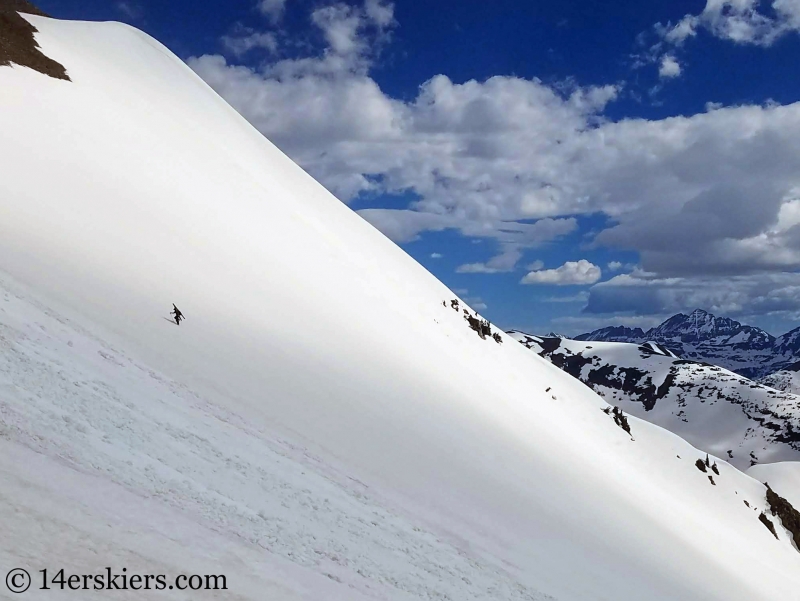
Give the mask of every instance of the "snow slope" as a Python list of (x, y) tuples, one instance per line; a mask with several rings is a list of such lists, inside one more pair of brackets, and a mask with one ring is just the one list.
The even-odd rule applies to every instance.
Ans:
[(772, 388), (793, 394), (800, 394), (800, 362), (796, 362), (784, 369), (773, 373), (760, 379), (759, 382), (764, 385)]
[[(139, 571), (227, 574), (230, 599), (739, 599), (791, 598), (800, 586), (800, 556), (779, 527), (777, 542), (753, 513), (764, 504), (765, 486), (721, 461), (714, 485), (694, 464), (703, 454), (661, 428), (631, 418), (634, 441), (602, 411), (606, 403), (580, 383), (517, 344), (481, 339), (448, 304), (453, 294), (382, 235), (340, 203), (254, 130), (162, 45), (128, 26), (28, 18), (36, 27), (43, 52), (65, 66), (73, 82), (58, 81), (24, 68), (0, 68), (0, 280), (0, 447), (0, 564), (35, 569), (62, 567), (80, 575), (111, 565)], [(175, 301), (188, 318), (179, 328), (162, 319)]]
[(790, 501), (796, 508), (800, 506), (800, 462), (781, 462), (772, 464), (762, 464), (754, 466), (748, 469), (747, 473), (761, 482), (767, 483), (780, 495)]
[(617, 342), (591, 342), (536, 337), (519, 332), (511, 332), (514, 338), (579, 379), (611, 403), (636, 416), (661, 426), (679, 435), (699, 448), (726, 458), (742, 470), (758, 462), (800, 460), (800, 397), (764, 386), (718, 366), (681, 359), (664, 347), (652, 342), (641, 345)]

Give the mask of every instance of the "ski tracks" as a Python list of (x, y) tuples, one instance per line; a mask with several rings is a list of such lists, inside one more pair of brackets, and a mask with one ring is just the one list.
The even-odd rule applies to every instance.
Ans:
[(252, 428), (238, 416), (199, 397), (184, 386), (137, 362), (0, 280), (0, 437), (68, 464), (70, 469), (101, 477), (139, 495), (166, 504), (208, 528), (328, 577), (331, 581), (374, 598), (437, 599), (459, 601), (483, 599), (538, 600), (547, 598), (521, 584), (515, 576), (472, 548), (459, 548), (370, 492), (366, 486), (311, 454), (301, 445)]

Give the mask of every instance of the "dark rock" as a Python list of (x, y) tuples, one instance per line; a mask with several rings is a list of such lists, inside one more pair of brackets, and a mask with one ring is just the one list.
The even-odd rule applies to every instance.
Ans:
[(19, 14), (20, 12), (42, 16), (48, 16), (25, 0), (1, 0), (0, 5), (0, 67), (6, 67), (14, 64), (31, 69), (54, 78), (71, 81), (64, 66), (43, 54), (34, 35), (38, 30)]
[(777, 539), (779, 539), (774, 526), (773, 522), (763, 513), (761, 513), (758, 518), (761, 523), (765, 525), (765, 526), (773, 535)]
[(782, 524), (792, 535), (796, 547), (800, 551), (800, 512), (794, 508), (790, 502), (773, 491), (767, 483), (767, 488), (766, 499), (772, 514), (780, 518)]

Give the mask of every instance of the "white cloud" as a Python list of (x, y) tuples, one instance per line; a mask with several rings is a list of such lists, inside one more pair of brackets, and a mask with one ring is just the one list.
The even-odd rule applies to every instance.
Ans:
[(699, 28), (703, 28), (713, 36), (736, 43), (764, 46), (770, 46), (778, 39), (789, 33), (800, 31), (800, 3), (796, 0), (773, 0), (771, 14), (760, 12), (760, 8), (768, 3), (760, 0), (707, 0), (704, 10), (698, 15), (687, 15), (675, 25), (662, 26), (664, 40), (675, 45), (681, 45), (689, 38), (695, 36)]
[(263, 133), (344, 201), (386, 193), (410, 193), (419, 198), (403, 209), (370, 208), (359, 213), (397, 242), (412, 240), (427, 231), (455, 230), (477, 242), (492, 242), (496, 256), (460, 269), (495, 273), (513, 270), (528, 249), (557, 240), (578, 228), (575, 216), (603, 213), (614, 224), (588, 243), (639, 252), (642, 267), (664, 279), (769, 274), (800, 269), (800, 222), (793, 217), (800, 192), (800, 104), (726, 107), (711, 104), (706, 112), (660, 120), (628, 119), (613, 121), (604, 116), (604, 107), (620, 93), (618, 86), (547, 85), (536, 79), (500, 77), (458, 83), (441, 74), (422, 84), (415, 98), (400, 100), (386, 95), (369, 73), (394, 24), (390, 4), (373, 2), (316, 14), (315, 23), (329, 44), (317, 54), (272, 61), (257, 69), (229, 63), (220, 55), (190, 59), (190, 65)]
[(316, 9), (312, 14), (312, 20), (323, 32), (333, 52), (342, 55), (352, 54), (361, 52), (363, 41), (358, 34), (361, 23), (362, 15), (354, 8), (344, 4), (338, 4)]
[[(457, 273), (501, 273), (510, 272), (515, 269), (518, 262), (523, 256), (523, 249), (538, 246), (546, 242), (552, 241), (577, 229), (577, 222), (574, 218), (560, 219), (544, 218), (532, 224), (516, 224), (512, 225), (507, 223), (497, 224), (491, 235), (504, 242), (503, 251), (485, 263), (475, 263), (462, 265), (457, 268)], [(472, 227), (465, 224), (461, 229), (465, 235), (486, 235), (485, 232), (477, 231)]]
[(666, 315), (701, 307), (713, 313), (732, 316), (768, 314), (790, 316), (796, 320), (800, 313), (800, 273), (756, 274), (726, 278), (710, 277), (686, 277), (664, 278), (653, 274), (635, 271), (631, 274), (620, 275), (592, 287), (586, 313), (626, 312), (641, 315)]
[(488, 261), (484, 263), (473, 263), (460, 265), (456, 270), (457, 273), (481, 273), (486, 274), (505, 273), (513, 271), (522, 254), (521, 249), (512, 247), (500, 254), (493, 257)]
[(431, 253), (430, 257), (433, 259), (440, 259), (444, 256), (442, 254), (433, 252), (435, 253)]
[(542, 299), (542, 302), (549, 303), (585, 303), (589, 298), (589, 293), (585, 290), (574, 295), (568, 296), (554, 297), (550, 297)]
[(697, 33), (698, 18), (688, 15), (674, 26), (668, 26), (663, 29), (663, 37), (668, 42), (679, 46), (683, 44), (688, 38), (695, 37)]
[(367, 16), (376, 26), (384, 30), (389, 28), (395, 24), (394, 13), (394, 5), (380, 0), (365, 0), (364, 9)]
[(392, 240), (399, 243), (412, 241), (418, 239), (420, 231), (441, 231), (456, 227), (455, 221), (445, 216), (409, 211), (381, 209), (366, 209), (359, 212), (360, 215)]
[(666, 55), (662, 57), (659, 69), (659, 77), (668, 79), (675, 78), (681, 75), (682, 70), (680, 65), (673, 55)]
[(144, 10), (140, 3), (129, 0), (119, 0), (116, 4), (116, 9), (132, 20), (140, 20), (144, 15)]
[(272, 53), (276, 52), (278, 48), (278, 43), (277, 36), (271, 32), (264, 32), (258, 33), (254, 32), (243, 35), (229, 35), (223, 36), (221, 40), (227, 51), (238, 57), (240, 57), (257, 48), (265, 49)]
[(576, 262), (567, 262), (558, 268), (529, 272), (519, 283), (526, 284), (573, 285), (586, 285), (595, 283), (602, 277), (602, 272), (599, 267), (586, 260), (583, 259)]
[[(800, 106), (741, 106), (660, 121), (624, 120), (616, 123), (599, 120), (596, 112), (583, 113), (585, 103), (564, 98), (535, 80), (499, 78), (456, 85), (442, 75), (424, 84), (417, 100), (406, 103), (387, 97), (372, 79), (360, 72), (357, 61), (347, 64), (329, 53), (308, 63), (276, 63), (263, 72), (228, 64), (222, 57), (208, 56), (192, 60), (191, 65), (250, 121), (341, 198), (346, 201), (363, 193), (414, 191), (421, 197), (406, 210), (368, 209), (360, 214), (396, 241), (407, 241), (427, 230), (459, 229), (466, 236), (488, 238), (526, 248), (542, 239), (536, 230), (558, 223), (563, 229), (550, 239), (566, 234), (576, 224), (557, 216), (602, 212), (621, 222), (618, 230), (605, 243), (646, 251), (649, 244), (641, 235), (631, 239), (632, 227), (651, 227), (656, 239), (664, 241), (661, 258), (693, 270), (698, 262), (679, 245), (666, 243), (671, 236), (686, 239), (683, 226), (697, 221), (692, 212), (681, 215), (684, 205), (719, 186), (746, 189), (750, 199), (772, 195), (770, 204), (739, 199), (739, 206), (760, 206), (776, 216), (782, 199), (800, 180)], [(800, 266), (800, 257), (788, 242), (796, 233), (775, 237), (769, 233), (767, 213), (758, 222), (760, 230), (747, 233), (705, 228), (703, 237), (689, 240), (694, 251), (703, 243), (739, 247), (739, 252), (781, 259), (781, 265)], [(706, 257), (709, 264), (725, 257), (721, 246)], [(715, 213), (707, 225), (728, 217), (724, 211)], [(539, 218), (538, 223), (519, 222)]]
[(270, 18), (273, 23), (277, 22), (282, 18), (285, 8), (286, 0), (259, 0), (257, 6), (258, 10), (264, 15)]
[[(675, 51), (684, 47), (686, 41), (697, 36), (698, 31), (702, 30), (715, 37), (742, 45), (769, 47), (779, 39), (789, 34), (800, 32), (800, 0), (706, 0), (705, 8), (698, 14), (687, 14), (676, 23), (658, 23), (653, 27), (660, 40), (643, 53), (635, 56), (634, 68), (658, 62), (659, 66), (659, 76), (662, 80), (679, 77), (683, 69), (675, 56)], [(643, 44), (647, 35), (642, 33), (638, 43)]]
[(526, 266), (527, 271), (536, 271), (541, 270), (544, 266), (544, 262), (540, 260), (536, 260)]
[(464, 264), (457, 267), (456, 272), (459, 273), (473, 273), (494, 274), (509, 270), (502, 270), (488, 266), (486, 263), (472, 263), (470, 264)]
[(517, 247), (511, 246), (502, 253), (494, 257), (485, 263), (477, 263), (461, 265), (456, 269), (457, 273), (482, 273), (487, 274), (509, 272), (513, 270), (522, 256), (522, 251)]
[(488, 307), (481, 297), (474, 296), (472, 297), (465, 297), (463, 301), (473, 309), (473, 310), (478, 311), (486, 310)]
[(612, 261), (607, 264), (607, 269), (611, 272), (626, 271), (630, 271), (635, 269), (637, 265), (630, 263), (624, 263), (617, 261)]

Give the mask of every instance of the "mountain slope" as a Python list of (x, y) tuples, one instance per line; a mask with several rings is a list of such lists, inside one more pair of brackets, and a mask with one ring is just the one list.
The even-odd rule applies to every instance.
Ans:
[(755, 463), (800, 459), (800, 397), (768, 388), (720, 367), (678, 358), (671, 351), (652, 342), (642, 345), (614, 342), (591, 342), (536, 337), (519, 332), (511, 332), (514, 338), (585, 383), (612, 404), (618, 405), (624, 410), (676, 433), (699, 448), (728, 459), (742, 470)]
[(800, 394), (800, 362), (796, 362), (783, 369), (770, 374), (760, 379), (759, 383), (775, 389), (793, 394)]
[[(57, 80), (25, 68), (0, 67), (0, 268), (3, 282), (0, 471), (0, 520), (15, 529), (0, 542), (2, 563), (36, 570), (60, 564), (77, 574), (95, 572), (112, 562), (133, 572), (208, 573), (225, 569), (232, 599), (627, 599), (771, 599), (789, 597), (800, 585), (800, 556), (779, 527), (777, 542), (742, 501), (764, 507), (766, 487), (720, 460), (714, 485), (694, 464), (703, 454), (661, 428), (630, 418), (635, 441), (602, 411), (607, 405), (578, 381), (506, 338), (504, 345), (476, 336), (445, 286), (331, 195), (263, 138), (162, 45), (125, 25), (58, 22), (29, 15), (44, 54), (64, 65), (73, 81)], [(179, 328), (163, 319), (174, 301), (188, 317)]]
[(613, 342), (632, 342), (644, 340), (645, 334), (641, 328), (630, 328), (623, 326), (608, 326), (589, 333), (582, 334), (575, 337), (576, 340), (604, 341)]

